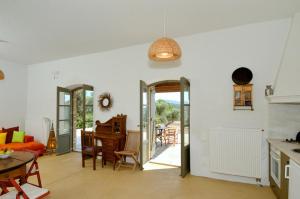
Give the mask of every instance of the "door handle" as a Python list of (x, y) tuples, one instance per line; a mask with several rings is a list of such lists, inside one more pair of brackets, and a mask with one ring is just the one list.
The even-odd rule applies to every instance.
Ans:
[(290, 179), (289, 173), (290, 165), (285, 165), (285, 177), (286, 179)]

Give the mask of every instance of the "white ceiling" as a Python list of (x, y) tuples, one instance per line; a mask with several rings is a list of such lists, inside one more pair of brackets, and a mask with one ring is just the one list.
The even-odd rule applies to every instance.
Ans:
[(29, 64), (86, 54), (103, 51), (152, 41), (163, 34), (163, 22), (164, 10), (166, 10), (167, 20), (167, 35), (173, 37), (187, 35), (250, 23), (283, 18), (289, 17), (294, 13), (300, 10), (300, 0), (164, 0), (73, 0), (0, 0), (0, 39), (9, 42), (0, 42), (0, 57), (12, 61), (25, 64)]

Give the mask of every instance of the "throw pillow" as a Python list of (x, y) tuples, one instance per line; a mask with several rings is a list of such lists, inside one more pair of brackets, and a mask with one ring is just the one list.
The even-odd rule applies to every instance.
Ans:
[(13, 134), (12, 143), (23, 143), (24, 141), (25, 132), (21, 131), (14, 131)]
[(0, 132), (0, 145), (2, 145), (6, 143), (6, 137), (7, 133), (2, 132), (1, 134)]
[(7, 132), (6, 140), (6, 144), (11, 143), (12, 142), (13, 132), (15, 131), (19, 131), (19, 127), (18, 126), (16, 127), (9, 128), (7, 129), (3, 128), (2, 130), (3, 132)]

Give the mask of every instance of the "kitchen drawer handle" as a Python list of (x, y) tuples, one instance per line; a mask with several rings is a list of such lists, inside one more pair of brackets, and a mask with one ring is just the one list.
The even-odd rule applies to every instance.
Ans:
[(290, 179), (289, 173), (290, 165), (285, 165), (285, 177), (286, 179)]

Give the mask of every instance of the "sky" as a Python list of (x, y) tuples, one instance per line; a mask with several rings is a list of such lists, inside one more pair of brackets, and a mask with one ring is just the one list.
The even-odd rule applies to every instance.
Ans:
[(168, 93), (156, 93), (155, 96), (155, 100), (161, 99), (168, 100), (176, 101), (180, 102), (180, 92), (170, 92)]

